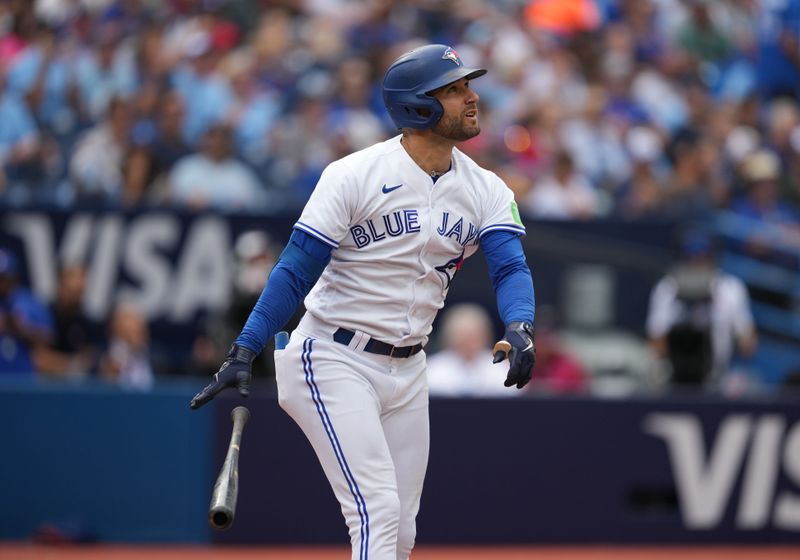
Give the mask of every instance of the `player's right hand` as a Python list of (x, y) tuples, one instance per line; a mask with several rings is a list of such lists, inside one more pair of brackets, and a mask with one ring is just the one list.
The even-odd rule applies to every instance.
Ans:
[(236, 387), (242, 397), (248, 397), (251, 379), (251, 365), (256, 356), (255, 352), (234, 343), (228, 353), (225, 360), (211, 382), (190, 401), (190, 408), (196, 409), (213, 399), (216, 394), (228, 387)]
[(503, 339), (496, 343), (494, 349), (494, 364), (508, 358), (509, 368), (507, 377), (504, 384), (507, 388), (516, 385), (517, 389), (521, 389), (530, 381), (535, 361), (534, 335), (532, 325), (526, 322), (513, 322), (508, 324)]

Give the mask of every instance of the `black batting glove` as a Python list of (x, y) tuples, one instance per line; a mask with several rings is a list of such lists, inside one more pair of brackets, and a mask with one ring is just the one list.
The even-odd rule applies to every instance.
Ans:
[(196, 409), (213, 399), (219, 392), (228, 387), (236, 387), (242, 397), (248, 397), (251, 379), (251, 365), (256, 356), (255, 352), (234, 343), (231, 347), (223, 363), (217, 373), (213, 377), (213, 381), (209, 384), (190, 401), (190, 408)]
[(493, 363), (497, 363), (509, 358), (509, 368), (507, 377), (504, 384), (507, 388), (516, 385), (517, 389), (521, 389), (530, 381), (535, 361), (534, 335), (532, 325), (526, 322), (511, 322), (507, 326), (503, 339), (497, 342), (494, 347), (494, 356)]

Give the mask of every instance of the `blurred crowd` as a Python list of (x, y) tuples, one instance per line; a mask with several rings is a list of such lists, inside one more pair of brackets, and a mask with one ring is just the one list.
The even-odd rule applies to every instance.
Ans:
[[(481, 96), (483, 134), (463, 146), (480, 163), (499, 172), (514, 189), (524, 211), (532, 216), (579, 219), (613, 215), (633, 219), (653, 216), (694, 217), (724, 206), (760, 219), (778, 217), (794, 228), (800, 164), (800, 117), (797, 104), (800, 79), (800, 2), (793, 0), (413, 0), (407, 2), (338, 0), (1, 0), (0, 5), (0, 198), (7, 204), (99, 205), (113, 208), (157, 204), (192, 210), (291, 212), (302, 206), (327, 162), (395, 134), (380, 99), (380, 76), (391, 59), (415, 44), (432, 41), (454, 45), (466, 61), (489, 68), (489, 74), (473, 85)], [(750, 188), (766, 179), (775, 181), (771, 189)]]
[[(243, 0), (0, 0), (0, 204), (5, 210), (32, 207), (126, 209), (167, 206), (177, 210), (295, 214), (303, 206), (326, 163), (397, 133), (383, 108), (379, 82), (385, 68), (400, 53), (425, 42), (452, 44), (470, 65), (489, 68), (489, 74), (471, 84), (480, 95), (482, 134), (460, 147), (478, 162), (499, 174), (514, 191), (523, 214), (533, 218), (579, 220), (596, 218), (698, 220), (722, 210), (740, 219), (753, 234), (740, 244), (743, 253), (796, 269), (800, 229), (800, 0)], [(144, 388), (153, 378), (147, 359), (147, 325), (134, 308), (120, 305), (104, 327), (61, 325), (70, 285), (78, 284), (80, 273), (65, 267), (62, 283), (68, 292), (53, 303), (50, 326), (38, 321), (25, 295), (18, 296), (33, 329), (18, 331), (31, 344), (47, 330), (63, 341), (31, 357), (40, 371), (96, 371)], [(554, 383), (575, 392), (586, 391), (586, 375), (544, 334), (561, 369)], [(206, 337), (197, 341), (192, 354), (211, 368), (219, 355)], [(86, 340), (104, 340), (103, 350), (64, 339), (82, 331)], [(474, 311), (462, 309), (475, 325), (483, 324)]]
[(94, 376), (130, 389), (147, 390), (154, 384), (154, 373), (149, 350), (150, 335), (148, 326), (142, 314), (132, 304), (120, 303), (114, 308), (105, 324), (90, 320), (82, 308), (87, 282), (86, 268), (76, 265), (64, 267), (59, 274), (57, 294), (49, 306), (19, 282), (21, 273), (19, 260), (10, 252), (0, 248), (0, 374), (25, 375), (36, 373), (44, 376), (70, 380), (81, 380)]

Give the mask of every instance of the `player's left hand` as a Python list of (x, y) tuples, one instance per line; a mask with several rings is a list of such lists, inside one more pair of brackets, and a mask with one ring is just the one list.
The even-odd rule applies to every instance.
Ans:
[(508, 358), (509, 362), (509, 371), (504, 384), (507, 388), (515, 385), (519, 389), (525, 386), (531, 378), (535, 360), (534, 335), (532, 325), (526, 322), (513, 322), (508, 324), (503, 339), (495, 343), (493, 364)]
[(228, 353), (225, 360), (211, 382), (190, 401), (190, 408), (196, 409), (213, 399), (216, 394), (228, 387), (236, 387), (242, 397), (248, 397), (251, 378), (251, 365), (256, 356), (255, 352), (234, 343)]

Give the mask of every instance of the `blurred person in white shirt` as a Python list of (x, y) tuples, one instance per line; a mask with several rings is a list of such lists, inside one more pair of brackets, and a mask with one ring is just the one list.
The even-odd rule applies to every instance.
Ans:
[(493, 333), (489, 314), (479, 304), (456, 304), (444, 312), (441, 329), (443, 346), (442, 350), (428, 357), (428, 374), (429, 394), (433, 396), (461, 397), (492, 396), (515, 396), (521, 393), (507, 391), (502, 382), (506, 376), (507, 368), (503, 363), (494, 364), (491, 348)]
[(235, 158), (233, 153), (232, 138), (233, 131), (229, 125), (220, 123), (205, 131), (200, 152), (183, 157), (175, 163), (168, 180), (168, 196), (174, 206), (194, 211), (210, 209), (224, 211), (256, 211), (264, 207), (265, 193), (260, 182), (254, 172), (244, 163)]
[(123, 200), (126, 183), (125, 171), (130, 145), (130, 134), (132, 122), (132, 109), (129, 101), (122, 98), (112, 98), (105, 118), (82, 135), (77, 142), (69, 164), (69, 174), (76, 199), (83, 202), (107, 203), (115, 206)]
[(530, 216), (554, 219), (586, 219), (594, 217), (602, 213), (602, 201), (598, 193), (585, 176), (576, 170), (572, 158), (565, 152), (561, 152), (556, 156), (552, 173), (535, 182), (534, 186), (520, 203), (521, 210)]

